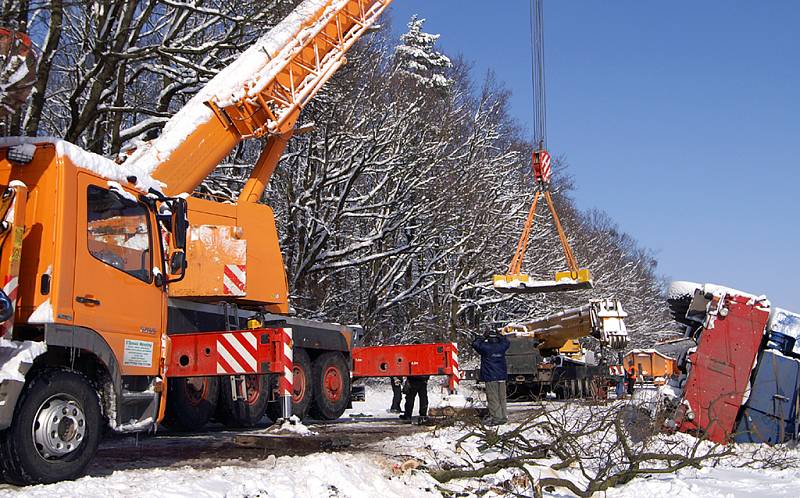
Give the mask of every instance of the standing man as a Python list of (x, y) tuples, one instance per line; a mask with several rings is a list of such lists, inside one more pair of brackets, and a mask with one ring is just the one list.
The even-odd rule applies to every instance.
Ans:
[(489, 415), (484, 421), (485, 425), (494, 426), (507, 423), (506, 394), (507, 366), (505, 353), (510, 348), (510, 342), (505, 336), (493, 331), (475, 339), (472, 344), (473, 349), (481, 355), (480, 380), (485, 382)]
[(616, 387), (615, 389), (616, 399), (623, 399), (625, 391), (624, 375), (616, 376)]
[(430, 376), (409, 376), (407, 379), (409, 389), (406, 395), (404, 414), (400, 415), (400, 419), (407, 421), (411, 421), (415, 399), (418, 395), (420, 400), (419, 413), (419, 420), (420, 424), (424, 423), (427, 419), (428, 400), (427, 393), (427, 383)]
[(632, 398), (634, 394), (634, 388), (636, 380), (636, 372), (635, 367), (631, 366), (628, 372), (626, 377), (627, 383), (627, 394)]
[(393, 396), (391, 406), (389, 410), (392, 413), (401, 413), (402, 385), (403, 381), (402, 377), (390, 377), (390, 381), (393, 393)]

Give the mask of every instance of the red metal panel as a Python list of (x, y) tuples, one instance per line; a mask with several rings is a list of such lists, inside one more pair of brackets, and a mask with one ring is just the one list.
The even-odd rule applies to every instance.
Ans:
[(458, 366), (454, 362), (453, 353), (458, 353), (453, 343), (438, 343), (433, 344), (399, 345), (353, 348), (352, 352), (353, 362), (353, 377), (376, 377), (422, 375), (451, 375)]
[(734, 432), (736, 420), (762, 340), (770, 309), (743, 296), (726, 296), (722, 305), (717, 306), (719, 313), (710, 315), (710, 320), (702, 332), (697, 350), (692, 359), (692, 367), (686, 383), (681, 407), (677, 420), (680, 431), (705, 433), (709, 440), (719, 443), (726, 443)]
[(223, 332), (213, 332), (178, 334), (170, 336), (172, 346), (167, 371), (167, 377), (189, 377), (261, 373), (283, 373), (283, 344), (285, 333), (283, 328), (275, 329), (258, 329)]

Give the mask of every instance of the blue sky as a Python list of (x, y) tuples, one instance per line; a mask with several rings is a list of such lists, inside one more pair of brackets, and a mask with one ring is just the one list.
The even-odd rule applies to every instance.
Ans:
[[(578, 188), (576, 195), (580, 208), (601, 208), (619, 223), (620, 227), (656, 253), (660, 273), (672, 279), (717, 283), (768, 296), (774, 304), (800, 312), (800, 124), (800, 2), (789, 0), (754, 1), (724, 0), (649, 2), (638, 0), (548, 0), (544, 6), (549, 150), (566, 158)], [(392, 11), (398, 33), (413, 13), (426, 18), (425, 31), (442, 34), (440, 45), (449, 54), (461, 54), (474, 64), (475, 77), (481, 78), (489, 68), (513, 91), (513, 112), (525, 126), (531, 121), (530, 51), (528, 1), (394, 0)]]

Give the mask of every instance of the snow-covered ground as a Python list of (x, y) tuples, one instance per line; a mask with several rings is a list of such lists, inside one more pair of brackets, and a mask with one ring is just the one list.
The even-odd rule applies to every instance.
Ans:
[(223, 463), (213, 468), (195, 468), (188, 466), (178, 468), (119, 471), (105, 477), (85, 477), (75, 481), (42, 486), (33, 486), (20, 491), (3, 491), (2, 496), (49, 497), (108, 497), (112, 496), (133, 497), (267, 497), (340, 497), (440, 496), (432, 489), (432, 479), (423, 474), (411, 473), (397, 477), (391, 474), (391, 462), (379, 459), (373, 455), (344, 453), (322, 453), (301, 457), (281, 457), (267, 456), (262, 460), (245, 463)]
[[(19, 489), (0, 485), (0, 496), (35, 497), (43, 496), (86, 497), (126, 496), (259, 497), (400, 497), (407, 498), (440, 496), (443, 489), (469, 496), (503, 496), (519, 475), (519, 471), (507, 469), (481, 479), (456, 480), (440, 485), (429, 472), (477, 461), (486, 461), (503, 455), (493, 451), (480, 451), (477, 443), (469, 440), (458, 446), (455, 442), (465, 434), (465, 429), (457, 424), (443, 427), (407, 425), (395, 420), (396, 415), (386, 413), (392, 397), (387, 385), (370, 385), (367, 390), (367, 402), (358, 403), (334, 424), (308, 424), (310, 432), (345, 433), (362, 437), (361, 442), (343, 451), (314, 453), (302, 456), (236, 447), (232, 442), (232, 432), (223, 431), (180, 437), (163, 434), (155, 438), (114, 440), (104, 443), (97, 462), (89, 469), (89, 476), (74, 481)], [(739, 468), (754, 448), (741, 448), (743, 455), (724, 460), (715, 467), (682, 470), (675, 474), (655, 474), (638, 478), (627, 485), (612, 489), (602, 496), (628, 498), (682, 496), (756, 496), (760, 498), (800, 495), (800, 468), (770, 469)], [(510, 404), (510, 424), (501, 428), (502, 432), (512, 430), (536, 405), (532, 403)], [(527, 466), (532, 476), (574, 476), (574, 470), (552, 471), (544, 460), (541, 465)], [(439, 406), (446, 397), (432, 381), (430, 391), (431, 407)], [(586, 415), (588, 408), (569, 405), (564, 412), (574, 419)], [(554, 488), (544, 492), (545, 496), (571, 496), (564, 488)], [(790, 450), (785, 455), (800, 459), (800, 451)], [(531, 493), (523, 482), (516, 492)], [(466, 397), (482, 398), (481, 394), (465, 391)], [(690, 436), (676, 435), (687, 441), (691, 440)], [(249, 432), (256, 433), (266, 430), (261, 428)], [(465, 398), (454, 400), (462, 404)]]

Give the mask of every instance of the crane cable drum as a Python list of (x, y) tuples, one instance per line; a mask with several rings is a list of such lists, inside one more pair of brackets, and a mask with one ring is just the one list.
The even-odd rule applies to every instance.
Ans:
[[(532, 293), (586, 289), (593, 288), (590, 271), (579, 267), (555, 208), (550, 189), (552, 174), (551, 155), (547, 152), (545, 63), (544, 58), (543, 0), (531, 0), (530, 7), (531, 39), (531, 74), (533, 97), (533, 112), (534, 150), (532, 156), (532, 166), (536, 191), (521, 235), (507, 272), (503, 275), (493, 275), (494, 288), (503, 293)], [(534, 281), (526, 274), (522, 272), (522, 265), (535, 218), (536, 208), (539, 200), (543, 195), (554, 222), (567, 265), (567, 271), (556, 272), (554, 281)]]

